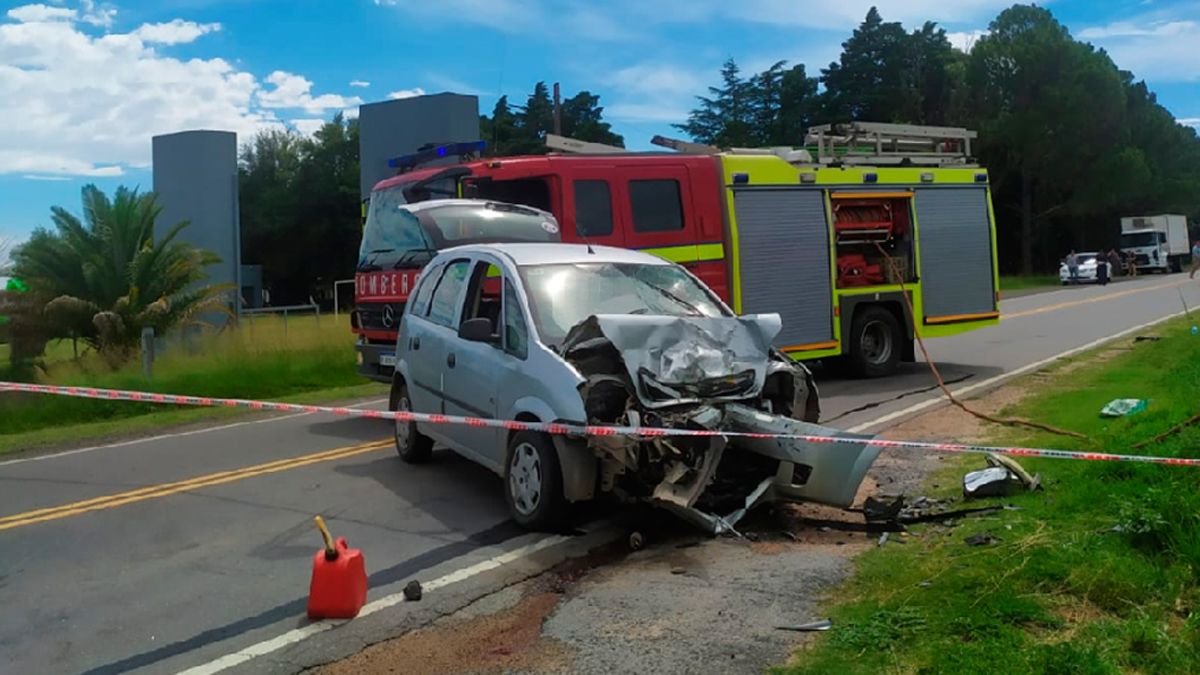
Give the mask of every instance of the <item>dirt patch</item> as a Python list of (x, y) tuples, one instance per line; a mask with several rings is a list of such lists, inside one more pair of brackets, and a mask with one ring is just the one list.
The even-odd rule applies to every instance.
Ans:
[(449, 673), (488, 673), (517, 671), (568, 672), (571, 659), (569, 649), (556, 640), (541, 637), (543, 623), (563, 597), (555, 592), (538, 592), (526, 596), (512, 608), (466, 620), (452, 620), (375, 645), (352, 657), (317, 671), (323, 675), (346, 675), (366, 673), (402, 673), (414, 675)]
[(1059, 376), (1069, 374), (1088, 366), (1107, 362), (1134, 349), (1136, 344), (1135, 339), (1127, 339), (1108, 346), (1100, 350), (1088, 354), (1086, 358), (1077, 358), (1067, 361), (1049, 373), (1050, 379), (1054, 379)]

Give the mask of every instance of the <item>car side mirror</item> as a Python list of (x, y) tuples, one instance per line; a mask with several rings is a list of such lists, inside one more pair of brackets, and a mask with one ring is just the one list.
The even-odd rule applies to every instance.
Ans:
[(485, 317), (477, 317), (465, 321), (460, 325), (458, 333), (458, 338), (469, 341), (488, 343), (494, 343), (499, 340), (499, 336), (494, 333), (494, 328), (491, 320)]

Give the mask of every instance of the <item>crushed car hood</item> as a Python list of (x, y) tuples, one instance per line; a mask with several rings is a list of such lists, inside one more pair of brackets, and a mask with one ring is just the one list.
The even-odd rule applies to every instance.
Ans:
[(779, 314), (767, 314), (742, 317), (683, 317), (628, 315), (595, 315), (576, 326), (567, 334), (561, 353), (569, 360), (579, 353), (610, 344), (619, 352), (640, 404), (651, 409), (701, 401), (740, 400), (759, 396), (766, 378), (771, 344), (782, 327)]
[[(847, 508), (880, 450), (866, 442), (867, 438), (816, 425), (819, 415), (819, 397), (809, 369), (770, 347), (781, 326), (779, 315), (718, 318), (598, 314), (574, 326), (564, 340), (560, 354), (583, 377), (579, 389), (589, 423), (658, 428), (664, 427), (708, 432), (692, 436), (594, 435), (584, 443), (599, 460), (599, 489), (625, 499), (658, 505), (715, 534), (733, 531), (738, 521), (756, 505), (773, 500), (809, 501)], [(806, 436), (843, 437), (840, 444), (805, 440)]]

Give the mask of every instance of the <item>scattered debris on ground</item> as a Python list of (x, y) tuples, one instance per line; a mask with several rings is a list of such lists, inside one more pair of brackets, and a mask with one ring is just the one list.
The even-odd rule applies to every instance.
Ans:
[[(937, 499), (918, 493), (930, 472), (943, 466), (943, 455), (891, 449), (881, 455), (858, 490), (853, 511), (814, 503), (771, 502), (746, 514), (738, 526), (739, 535), (716, 538), (680, 527), (677, 518), (656, 508), (630, 515), (631, 533), (602, 556), (573, 563), (491, 595), (423, 629), (373, 647), (322, 672), (332, 675), (363, 672), (610, 673), (615, 672), (700, 673), (759, 672), (781, 662), (815, 633), (836, 628), (827, 620), (817, 620), (824, 596), (850, 573), (852, 557), (880, 545), (902, 545), (931, 535), (907, 532), (907, 525), (924, 522), (933, 536), (946, 535), (957, 521), (978, 514), (993, 513), (1009, 507), (998, 505), (963, 508), (960, 497)], [(940, 409), (885, 432), (884, 438), (979, 441), (984, 424), (957, 409)], [(1023, 392), (1007, 386), (973, 402), (981, 409), (999, 410), (1019, 399)], [(989, 534), (984, 546), (999, 541)], [(929, 589), (935, 579), (917, 585)]]
[(964, 539), (965, 543), (970, 546), (985, 546), (998, 543), (1002, 540), (988, 532), (984, 532), (969, 536)]

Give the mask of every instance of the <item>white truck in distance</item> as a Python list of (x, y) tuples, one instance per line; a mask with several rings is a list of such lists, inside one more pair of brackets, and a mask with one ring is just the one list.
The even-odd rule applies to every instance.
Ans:
[(1120, 242), (1122, 253), (1126, 256), (1133, 255), (1139, 271), (1181, 272), (1190, 252), (1189, 234), (1186, 217), (1182, 215), (1153, 215), (1155, 216), (1122, 217)]

